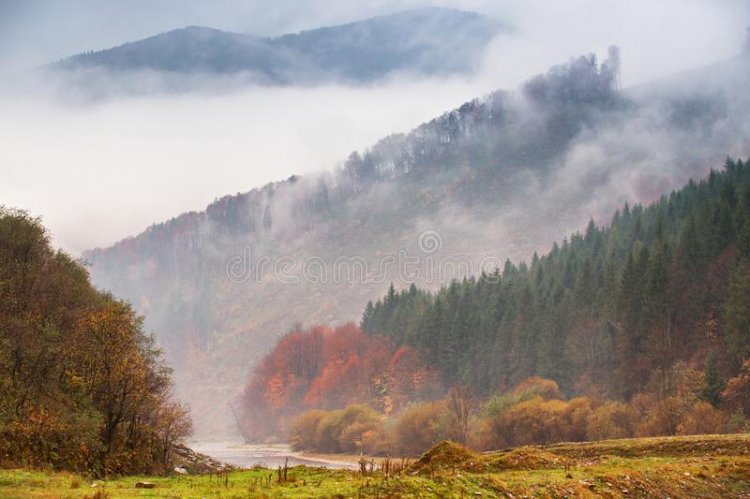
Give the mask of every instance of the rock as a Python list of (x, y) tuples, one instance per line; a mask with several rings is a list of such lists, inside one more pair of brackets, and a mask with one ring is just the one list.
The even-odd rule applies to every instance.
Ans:
[(156, 484), (152, 482), (151, 482), (140, 481), (135, 483), (135, 488), (144, 489), (152, 489), (156, 488)]
[[(234, 467), (219, 462), (205, 455), (199, 454), (183, 444), (176, 444), (172, 449), (174, 460), (175, 472), (179, 474), (198, 474), (215, 472), (234, 469)], [(182, 468), (186, 473), (179, 472), (176, 468)]]

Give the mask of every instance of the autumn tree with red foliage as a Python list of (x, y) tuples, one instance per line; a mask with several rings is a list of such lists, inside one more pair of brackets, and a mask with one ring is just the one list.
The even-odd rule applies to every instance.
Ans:
[(397, 349), (389, 340), (381, 337), (370, 337), (352, 323), (333, 329), (322, 326), (315, 326), (305, 330), (298, 328), (286, 334), (254, 370), (241, 396), (243, 430), (251, 439), (261, 439), (272, 434), (285, 435), (287, 423), (292, 417), (306, 409), (334, 409), (356, 404), (365, 404), (385, 415), (391, 414), (412, 401), (433, 397), (441, 392), (437, 373), (429, 367), (412, 347), (404, 346)]

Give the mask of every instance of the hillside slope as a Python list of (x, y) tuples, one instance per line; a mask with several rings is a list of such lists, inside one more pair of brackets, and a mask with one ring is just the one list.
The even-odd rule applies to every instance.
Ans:
[(648, 90), (638, 96), (616, 90), (617, 65), (612, 57), (601, 66), (592, 58), (583, 56), (530, 81), (519, 93), (500, 92), (472, 101), (408, 133), (389, 136), (364, 153), (354, 153), (334, 171), (291, 179), (213, 202), (205, 211), (185, 214), (108, 248), (86, 253), (94, 283), (130, 299), (147, 317), (175, 368), (182, 396), (189, 400), (200, 430), (210, 428), (205, 422), (229, 415), (225, 401), (233, 397), (250, 367), (278, 336), (298, 321), (328, 323), (357, 319), (366, 302), (382, 294), (392, 280), (401, 288), (413, 282), (433, 289), (451, 278), (499, 267), (506, 257), (519, 262), (593, 219), (604, 220), (624, 201), (650, 201), (722, 161), (727, 154), (740, 156), (748, 152), (748, 64), (737, 58), (722, 65), (739, 69), (709, 86), (673, 94)]
[[(414, 290), (386, 296), (367, 307), (362, 322), (368, 332), (390, 338), (397, 345), (408, 344), (427, 354), (430, 365), (440, 368), (447, 385), (468, 384), (483, 394), (518, 383), (533, 375), (558, 381), (566, 393), (605, 396), (627, 401), (647, 387), (660, 386), (660, 393), (667, 393), (669, 374), (681, 364), (702, 371), (708, 357), (713, 356), (718, 380), (722, 383), (739, 374), (742, 363), (750, 354), (742, 305), (750, 296), (741, 291), (747, 273), (743, 266), (750, 253), (750, 166), (740, 161), (726, 161), (724, 171), (713, 171), (706, 180), (692, 181), (651, 205), (623, 206), (607, 226), (597, 227), (592, 220), (586, 228), (555, 244), (551, 252), (533, 256), (529, 265), (508, 262), (494, 275), (452, 283), (435, 294)], [(714, 392), (711, 402), (718, 406), (721, 396)]]

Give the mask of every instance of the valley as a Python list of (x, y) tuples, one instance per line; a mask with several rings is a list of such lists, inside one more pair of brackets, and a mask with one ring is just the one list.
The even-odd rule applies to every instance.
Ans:
[(746, 0), (660, 2), (603, 0), (557, 3), (533, 0), (243, 1), (11, 1), (0, 6), (0, 184), (0, 498), (239, 497), (412, 498), (525, 497), (750, 497), (750, 27), (750, 7)]

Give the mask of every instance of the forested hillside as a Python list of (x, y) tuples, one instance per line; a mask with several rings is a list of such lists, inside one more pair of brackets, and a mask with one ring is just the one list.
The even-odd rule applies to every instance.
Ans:
[(647, 207), (625, 205), (607, 226), (589, 225), (540, 258), (535, 253), (530, 264), (506, 262), (503, 269), (454, 282), (434, 293), (412, 286), (399, 292), (392, 286), (385, 297), (367, 305), (360, 325), (370, 339), (352, 325), (332, 331), (322, 326), (287, 334), (252, 373), (242, 398), (243, 418), (249, 439), (287, 434), (296, 448), (319, 451), (417, 455), (444, 438), (486, 449), (517, 445), (627, 437), (730, 432), (748, 429), (750, 408), (750, 162), (727, 160), (724, 170), (674, 192)]
[[(739, 58), (682, 79), (680, 92), (668, 95), (669, 82), (627, 93), (618, 88), (619, 52), (613, 48), (601, 64), (594, 55), (577, 58), (531, 80), (516, 92), (498, 92), (467, 103), (411, 131), (386, 137), (365, 151), (355, 152), (332, 171), (285, 180), (245, 193), (219, 199), (202, 212), (184, 214), (110, 247), (86, 252), (94, 284), (131, 300), (148, 319), (176, 370), (180, 394), (189, 401), (199, 424), (221, 419), (229, 429), (233, 426), (227, 402), (236, 396), (247, 371), (280, 334), (298, 322), (334, 324), (356, 319), (365, 304), (385, 293), (389, 282), (401, 279), (397, 266), (381, 269), (381, 263), (404, 253), (423, 256), (420, 234), (438, 234), (439, 244), (430, 256), (466, 258), (474, 272), (460, 270), (438, 279), (423, 272), (413, 283), (433, 290), (453, 278), (478, 274), (486, 258), (522, 260), (593, 218), (601, 223), (624, 201), (651, 201), (695, 176), (702, 176), (727, 154), (744, 154), (749, 103), (746, 97), (747, 61)], [(346, 258), (351, 272), (340, 277), (335, 264)], [(281, 278), (277, 269), (288, 263), (292, 279)], [(684, 144), (701, 144), (701, 148), (686, 148)]]
[(155, 473), (170, 469), (172, 447), (190, 433), (190, 420), (182, 406), (171, 400), (172, 386), (170, 369), (166, 365), (153, 337), (143, 331), (143, 322), (130, 305), (92, 287), (85, 268), (62, 252), (53, 250), (47, 233), (39, 221), (22, 212), (0, 208), (0, 467), (38, 467), (73, 470), (101, 475), (111, 473)]
[(541, 258), (535, 253), (529, 264), (508, 262), (497, 272), (454, 282), (434, 294), (414, 288), (397, 293), (392, 287), (387, 296), (368, 306), (361, 321), (364, 331), (392, 339), (396, 345), (409, 344), (425, 354), (431, 365), (439, 366), (446, 384), (465, 383), (484, 393), (511, 386), (534, 374), (557, 381), (567, 393), (595, 393), (626, 400), (650, 384), (667, 385), (670, 370), (679, 362), (695, 367), (706, 366), (715, 378), (706, 396), (714, 403), (719, 403), (719, 386), (737, 372), (750, 351), (750, 163), (728, 160), (723, 172), (712, 172), (708, 178), (665, 196), (649, 207), (626, 205), (614, 215), (611, 224), (598, 228), (592, 220), (585, 231), (572, 234)]

